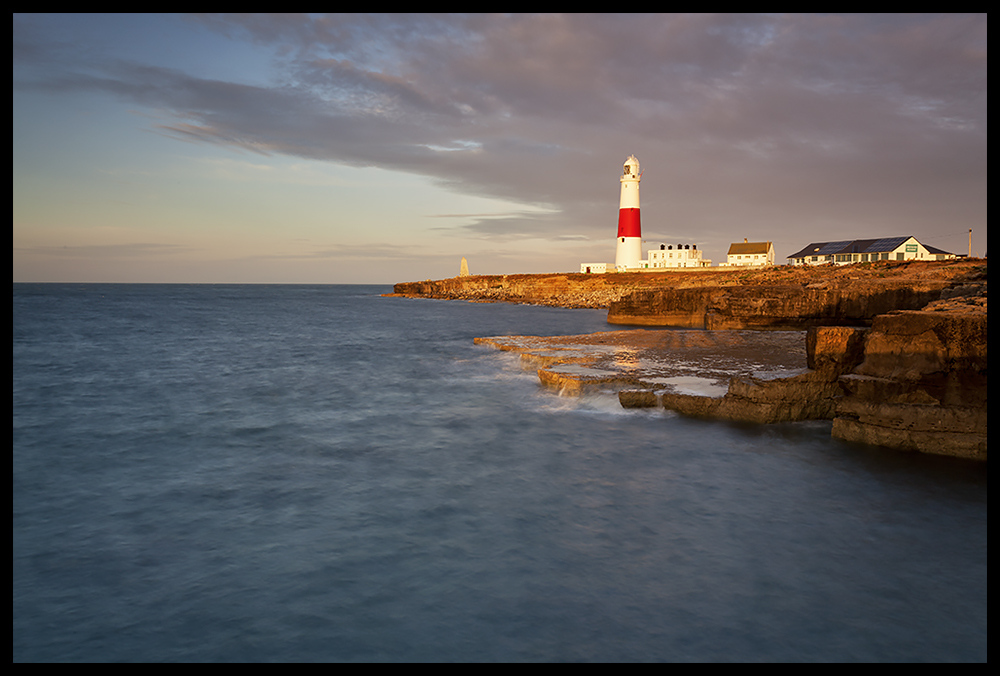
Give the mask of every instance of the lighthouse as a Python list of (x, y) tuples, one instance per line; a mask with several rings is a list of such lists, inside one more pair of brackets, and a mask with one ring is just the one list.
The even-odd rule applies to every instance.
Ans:
[[(711, 266), (711, 260), (702, 257), (702, 252), (696, 244), (678, 243), (675, 252), (673, 245), (659, 244), (659, 250), (649, 250), (647, 259), (642, 259), (642, 240), (640, 218), (639, 185), (641, 178), (640, 165), (635, 155), (630, 155), (625, 161), (621, 178), (620, 204), (614, 270), (618, 272), (634, 271), (653, 272), (666, 268), (706, 268)], [(612, 269), (610, 263), (581, 263), (579, 272), (587, 274), (605, 273)]]
[(624, 163), (623, 173), (620, 179), (621, 187), (616, 256), (615, 265), (616, 270), (621, 271), (631, 268), (638, 268), (642, 259), (639, 190), (640, 174), (639, 163), (634, 155), (630, 155)]

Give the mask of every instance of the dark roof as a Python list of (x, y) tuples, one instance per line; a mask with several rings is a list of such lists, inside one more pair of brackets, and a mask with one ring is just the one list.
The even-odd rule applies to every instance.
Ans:
[[(829, 242), (811, 243), (800, 251), (790, 255), (785, 258), (803, 258), (813, 256), (822, 256), (851, 253), (877, 253), (893, 251), (912, 236), (902, 236), (885, 238)], [(924, 246), (930, 251), (930, 247)]]
[(800, 251), (790, 255), (786, 258), (802, 258), (815, 255), (824, 256), (838, 252), (851, 243), (850, 241), (840, 241), (836, 242), (827, 242), (811, 243)]
[(742, 243), (732, 243), (730, 247), (727, 255), (748, 254), (767, 254), (772, 242), (744, 242)]
[(946, 251), (930, 245), (923, 244), (929, 253), (934, 254), (957, 255), (950, 252)]

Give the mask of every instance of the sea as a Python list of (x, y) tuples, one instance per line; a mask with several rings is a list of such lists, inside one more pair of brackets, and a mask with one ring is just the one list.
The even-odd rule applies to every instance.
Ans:
[(13, 285), (13, 661), (313, 662), (987, 661), (987, 464), (849, 444), (831, 438), (829, 421), (758, 426), (688, 418), (660, 410), (623, 410), (612, 391), (570, 398), (544, 388), (514, 355), (472, 343), (475, 336), (581, 334), (611, 329), (604, 311), (387, 297), (389, 286), (17, 284)]

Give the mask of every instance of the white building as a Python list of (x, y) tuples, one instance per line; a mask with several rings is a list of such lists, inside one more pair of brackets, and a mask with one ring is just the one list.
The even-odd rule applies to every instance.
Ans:
[(726, 266), (747, 267), (761, 267), (774, 265), (774, 248), (772, 242), (749, 242), (745, 238), (743, 243), (732, 243), (727, 254)]
[(930, 246), (922, 244), (912, 236), (902, 236), (889, 238), (811, 243), (801, 250), (787, 257), (788, 263), (792, 265), (809, 265), (832, 264), (843, 265), (861, 262), (869, 262), (881, 260), (942, 260), (956, 258), (955, 254)]
[(639, 267), (644, 270), (649, 269), (680, 268), (705, 267), (711, 265), (711, 260), (702, 258), (702, 251), (697, 249), (697, 245), (686, 245), (678, 244), (676, 250), (670, 245), (661, 244), (658, 250), (654, 249), (648, 251), (646, 260), (640, 262)]
[[(624, 268), (614, 267), (614, 271), (628, 272), (683, 268), (702, 268), (711, 266), (711, 260), (702, 258), (702, 251), (698, 249), (696, 244), (678, 244), (676, 249), (671, 245), (665, 245), (661, 244), (659, 249), (652, 249), (647, 252), (647, 259), (637, 261), (635, 267)], [(581, 263), (580, 273), (606, 273), (611, 264), (605, 263)]]

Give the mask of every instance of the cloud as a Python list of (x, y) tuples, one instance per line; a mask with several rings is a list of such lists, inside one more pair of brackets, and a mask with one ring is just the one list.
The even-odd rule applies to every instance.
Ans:
[(208, 79), (165, 65), (150, 65), (111, 56), (78, 58), (69, 45), (49, 46), (37, 32), (21, 36), (15, 19), (15, 89), (106, 92), (169, 117), (155, 128), (180, 140), (238, 148), (262, 155), (280, 154), (418, 173), (458, 191), (554, 209), (555, 215), (478, 218), (462, 231), (488, 237), (595, 235), (608, 225), (596, 206), (617, 200), (617, 165), (631, 152), (639, 155), (665, 215), (700, 229), (723, 218), (723, 205), (758, 230), (776, 217), (775, 227), (791, 228), (806, 222), (808, 213), (876, 201), (882, 208), (848, 210), (875, 228), (883, 211), (942, 193), (936, 186), (961, 176), (969, 182), (962, 199), (986, 186), (986, 15), (906, 16), (437, 16), (210, 15), (189, 17), (189, 21), (211, 31), (273, 51), (282, 80), (266, 85)]
[(272, 254), (265, 257), (270, 258), (295, 259), (338, 259), (361, 260), (367, 259), (382, 260), (404, 260), (422, 256), (427, 253), (426, 248), (419, 245), (401, 245), (375, 242), (371, 243), (349, 245), (341, 244), (302, 254)]
[(176, 256), (189, 253), (193, 249), (176, 245), (157, 243), (130, 243), (126, 244), (98, 245), (32, 246), (15, 247), (15, 250), (24, 255), (39, 256), (50, 258), (75, 259), (128, 259), (170, 256)]

